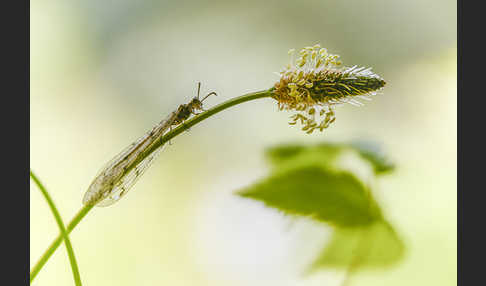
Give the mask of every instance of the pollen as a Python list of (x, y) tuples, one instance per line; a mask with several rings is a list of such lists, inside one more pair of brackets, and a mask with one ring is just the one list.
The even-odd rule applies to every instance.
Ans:
[(322, 131), (335, 121), (334, 106), (346, 103), (359, 106), (363, 104), (358, 99), (368, 100), (387, 84), (383, 79), (368, 68), (355, 66), (349, 67), (343, 66), (338, 55), (328, 53), (327, 49), (323, 48), (318, 44), (311, 47), (306, 47), (298, 52), (298, 58), (294, 60), (295, 48), (289, 51), (291, 58), (290, 63), (279, 73), (280, 79), (274, 86), (273, 97), (278, 103), (279, 110), (293, 110), (298, 112), (291, 116), (292, 121), (288, 124), (295, 125), (298, 121), (303, 125), (302, 130), (311, 133), (315, 130)]

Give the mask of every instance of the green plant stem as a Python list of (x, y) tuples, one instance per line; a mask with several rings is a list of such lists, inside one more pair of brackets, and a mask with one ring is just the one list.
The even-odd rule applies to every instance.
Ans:
[[(168, 132), (159, 140), (151, 145), (141, 158), (140, 161), (144, 159), (158, 148), (173, 138), (196, 124), (213, 115), (232, 106), (248, 101), (262, 98), (271, 97), (274, 88), (270, 88), (270, 89), (247, 94), (228, 100), (186, 121), (179, 126)], [(30, 283), (32, 281), (61, 243), (63, 238), (62, 232), (51, 244), (38, 261), (31, 271), (30, 278)], [(66, 233), (69, 234), (93, 207), (92, 205), (86, 205), (80, 210), (67, 226)]]
[[(54, 216), (60, 230), (60, 235), (61, 239), (64, 239), (65, 244), (72, 270), (75, 283), (78, 286), (82, 285), (80, 277), (79, 270), (75, 257), (71, 242), (61, 217), (52, 199), (47, 191), (40, 181), (35, 175), (31, 170), (29, 174), (38, 187), (46, 200)], [(31, 283), (34, 276), (31, 275)]]
[(155, 141), (133, 165), (137, 164), (144, 159), (161, 146), (167, 142), (191, 127), (213, 115), (233, 106), (244, 102), (262, 98), (271, 97), (273, 94), (274, 87), (270, 89), (247, 94), (231, 99), (211, 108), (211, 109), (199, 114), (179, 125), (179, 126), (168, 132), (157, 141)]
[[(32, 269), (30, 275), (30, 282), (34, 281), (33, 280), (53, 253), (54, 253), (61, 243), (63, 238), (62, 234), (59, 234), (58, 236), (51, 244), (41, 257), (36, 264)], [(75, 216), (67, 226), (66, 230), (68, 234), (74, 229), (81, 220), (94, 206), (84, 206)]]

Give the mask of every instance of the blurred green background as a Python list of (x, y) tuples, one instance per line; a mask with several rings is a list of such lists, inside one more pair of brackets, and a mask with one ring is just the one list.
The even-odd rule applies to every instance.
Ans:
[[(83, 283), (91, 285), (339, 285), (344, 273), (336, 271), (322, 271), (310, 276), (301, 275), (330, 236), (330, 230), (323, 225), (306, 219), (293, 219), (253, 201), (236, 196), (233, 192), (264, 176), (269, 168), (262, 151), (273, 144), (335, 142), (363, 139), (377, 141), (398, 167), (394, 173), (381, 179), (375, 197), (407, 245), (407, 255), (401, 263), (387, 270), (359, 273), (355, 279), (358, 285), (456, 285), (456, 141), (457, 137), (456, 112), (456, 1), (418, 1), (226, 1), (93, 1), (32, 0), (30, 4), (30, 89), (30, 165), (52, 195), (66, 223), (81, 209), (82, 196), (97, 172), (106, 162), (181, 104), (196, 96), (196, 81), (202, 81), (202, 92), (216, 91), (219, 96), (206, 100), (207, 107), (244, 93), (270, 88), (278, 78), (274, 73), (288, 63), (288, 49), (320, 44), (331, 52), (341, 55), (344, 65), (370, 66), (387, 81), (387, 86), (374, 100), (359, 108), (351, 105), (336, 107), (337, 121), (327, 130), (309, 135), (287, 124), (290, 113), (279, 112), (272, 98), (248, 102), (211, 117), (173, 140), (125, 198), (111, 207), (93, 209), (71, 235)], [(32, 266), (58, 233), (58, 228), (41, 193), (31, 182), (30, 219), (30, 262)], [(37, 277), (32, 285), (74, 285), (65, 247), (61, 246)]]

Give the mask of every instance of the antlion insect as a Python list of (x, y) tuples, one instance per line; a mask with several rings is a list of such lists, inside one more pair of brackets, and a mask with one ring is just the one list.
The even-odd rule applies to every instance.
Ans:
[(189, 103), (180, 105), (177, 110), (173, 112), (164, 120), (159, 123), (150, 131), (130, 145), (108, 162), (91, 183), (83, 198), (83, 204), (87, 205), (108, 206), (116, 202), (127, 193), (137, 180), (151, 164), (162, 149), (163, 145), (159, 147), (152, 153), (147, 156), (144, 151), (148, 149), (153, 144), (166, 133), (167, 130), (182, 123), (189, 118), (192, 114), (197, 115), (196, 110), (204, 111), (202, 103), (205, 99), (211, 95), (218, 95), (214, 92), (208, 93), (201, 101), (199, 98), (201, 84), (198, 82), (198, 94)]

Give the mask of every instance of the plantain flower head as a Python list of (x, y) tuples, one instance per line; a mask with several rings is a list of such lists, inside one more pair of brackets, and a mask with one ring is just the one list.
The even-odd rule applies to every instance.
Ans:
[(311, 133), (317, 129), (322, 131), (335, 121), (334, 106), (340, 104), (347, 103), (359, 106), (363, 104), (358, 99), (368, 100), (379, 90), (384, 87), (385, 83), (383, 79), (368, 68), (354, 66), (350, 67), (343, 67), (338, 55), (329, 54), (325, 48), (315, 45), (316, 46), (303, 48), (298, 54), (298, 59), (294, 61), (295, 49), (290, 50), (291, 61), (279, 74), (281, 79), (275, 84), (273, 98), (278, 101), (279, 110), (293, 110), (298, 112), (290, 117), (294, 120), (288, 124), (294, 125), (299, 121), (303, 126), (302, 130)]

